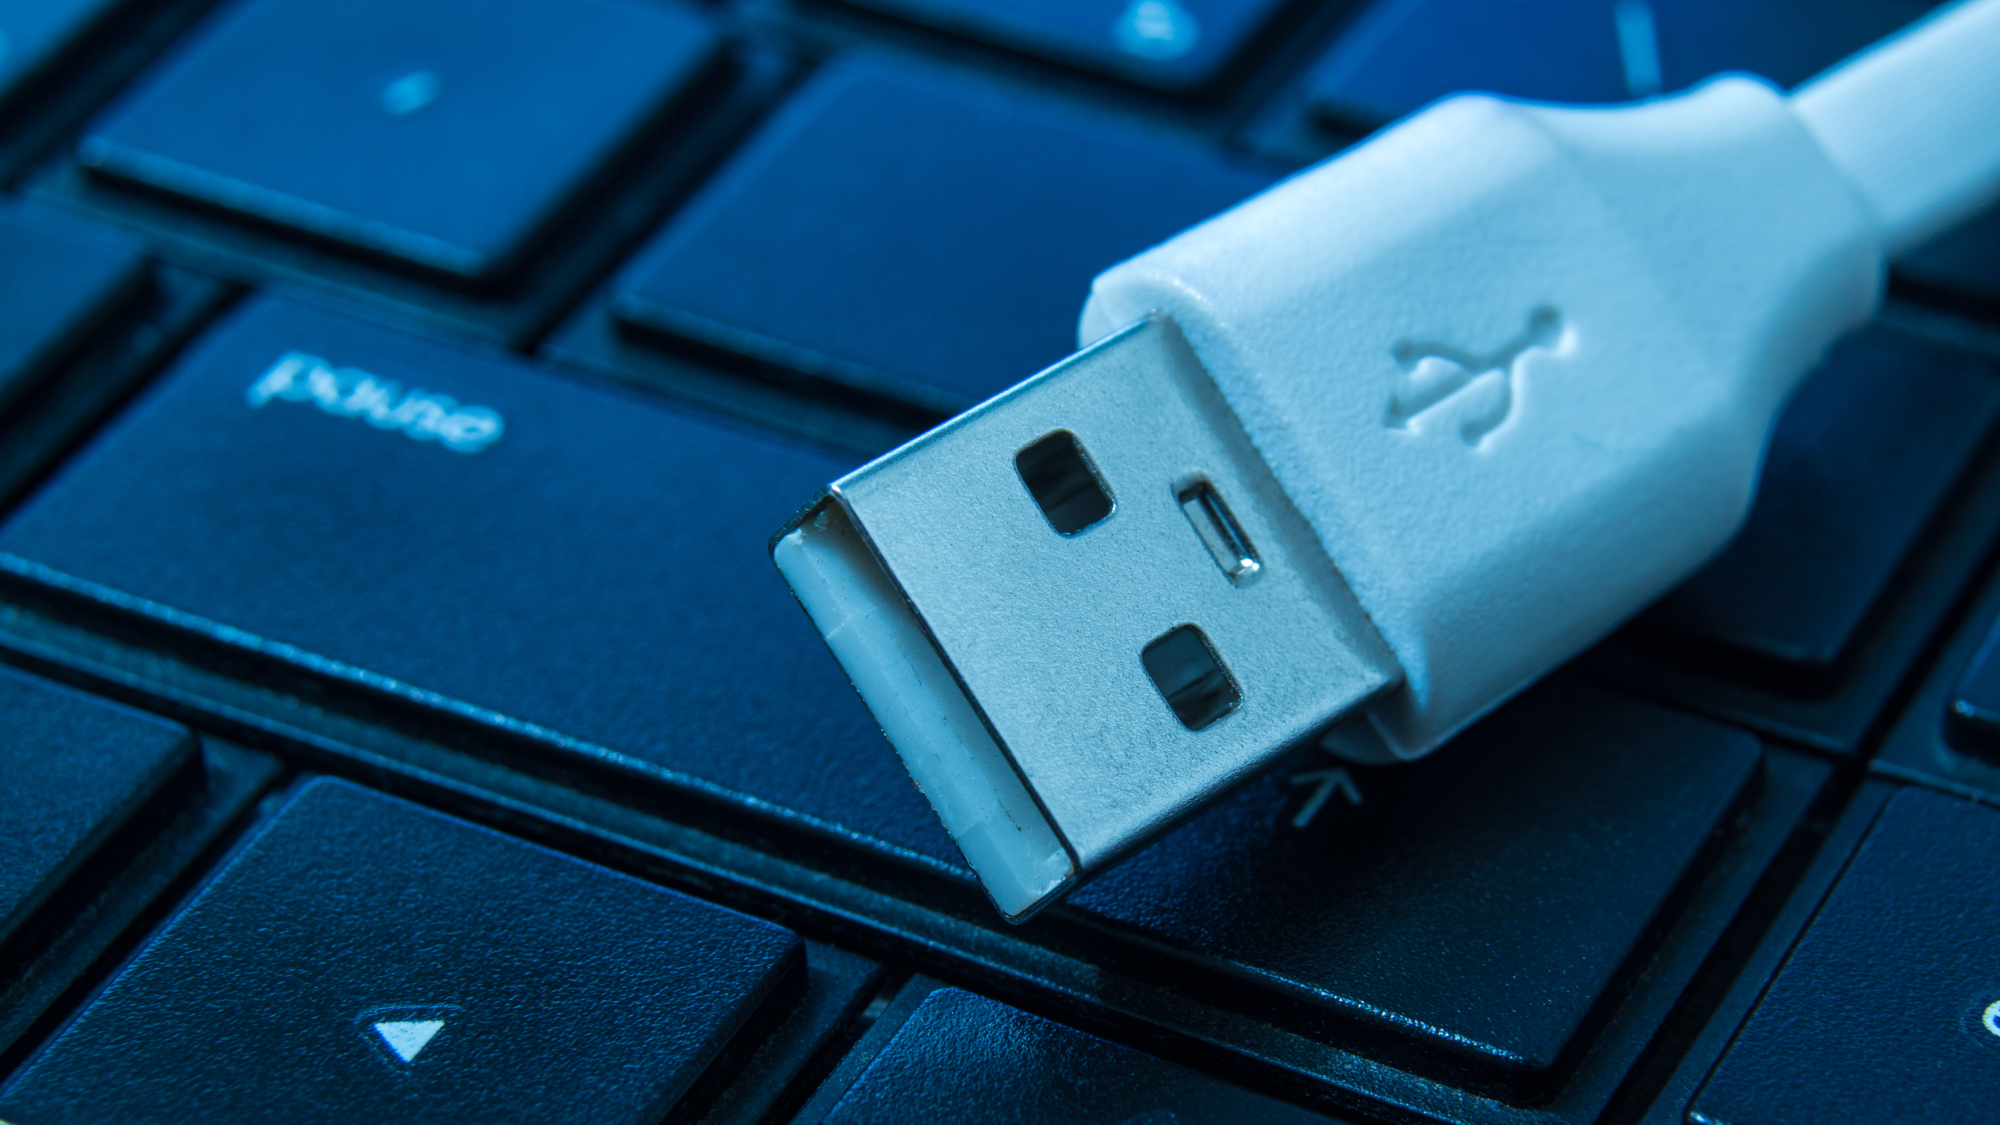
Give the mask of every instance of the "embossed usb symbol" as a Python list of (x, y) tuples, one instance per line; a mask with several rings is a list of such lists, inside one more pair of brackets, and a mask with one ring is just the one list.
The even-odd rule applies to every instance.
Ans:
[(1409, 429), (1422, 416), (1454, 399), (1477, 395), (1479, 401), (1468, 405), (1458, 425), (1458, 435), (1467, 445), (1475, 446), (1508, 418), (1514, 406), (1514, 383), (1520, 363), (1532, 350), (1552, 348), (1562, 336), (1562, 318), (1557, 310), (1546, 306), (1535, 309), (1529, 316), (1526, 331), (1492, 353), (1473, 353), (1446, 345), (1405, 341), (1394, 346), (1393, 355), (1405, 375), (1392, 397), (1384, 424), (1393, 429)]

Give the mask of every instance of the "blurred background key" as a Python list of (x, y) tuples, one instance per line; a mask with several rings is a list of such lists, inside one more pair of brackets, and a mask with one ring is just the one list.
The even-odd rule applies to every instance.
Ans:
[(1001, 84), (880, 56), (832, 65), (800, 92), (667, 228), (616, 286), (615, 314), (628, 325), (690, 338), (950, 413), (972, 405), (1073, 352), (1078, 311), (1095, 273), (1264, 187), (1270, 177), (1232, 164), (1180, 138)]
[(1557, 102), (1620, 102), (1680, 90), (1722, 71), (1748, 71), (1790, 87), (1922, 15), (1933, 5), (1919, 0), (1375, 0), (1307, 78), (1314, 111), (1342, 126), (1370, 129), (1452, 93), (1471, 89)]
[(472, 8), (446, 0), (253, 0), (228, 10), (96, 125), (77, 150), (86, 168), (125, 183), (465, 279), (486, 279), (511, 267), (572, 201), (698, 76), (714, 55), (715, 41), (703, 16), (673, 4), (634, 0), (491, 0)]
[(1990, 208), (1896, 262), (1898, 280), (1919, 296), (1941, 300), (1990, 319), (2000, 318), (2000, 208)]
[(4, 104), (20, 87), (46, 71), (82, 35), (120, 4), (120, 0), (0, 0), (0, 104)]
[(938, 27), (968, 34), (1048, 57), (1114, 73), (1152, 85), (1183, 90), (1214, 78), (1280, 6), (1280, 0), (853, 0), (860, 4)]

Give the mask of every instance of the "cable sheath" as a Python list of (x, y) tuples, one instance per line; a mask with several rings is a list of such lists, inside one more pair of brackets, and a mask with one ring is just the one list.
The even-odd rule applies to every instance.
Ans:
[(1834, 163), (1877, 213), (1886, 251), (1892, 256), (1918, 245), (1972, 214), (2000, 194), (2000, 0), (1971, 0), (1941, 10), (1812, 80), (1792, 94), (1793, 107)]

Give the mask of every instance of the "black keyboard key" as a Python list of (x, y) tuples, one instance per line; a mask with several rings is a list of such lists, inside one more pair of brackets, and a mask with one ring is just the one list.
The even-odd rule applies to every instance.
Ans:
[(1928, 296), (1933, 293), (1978, 303), (1989, 309), (2000, 308), (2000, 207), (1991, 207), (1912, 253), (1900, 257), (1894, 265), (1898, 279), (1913, 283)]
[(1738, 536), (1723, 553), (1651, 613), (1650, 621), (1776, 660), (1824, 666), (1838, 659), (2000, 416), (2000, 372), (1965, 354), (1927, 348), (1905, 339), (1879, 335), (1848, 340), (1802, 386), (1773, 432), (1752, 512)]
[(1279, 6), (1281, 0), (851, 0), (858, 4), (895, 13), (910, 19), (1169, 88), (1193, 87), (1215, 76)]
[(1185, 142), (1016, 90), (879, 58), (824, 70), (678, 217), (620, 283), (613, 311), (625, 322), (681, 335), (949, 409), (972, 405), (1074, 351), (1077, 317), (1094, 274), (1259, 189), (1268, 181)]
[(1310, 1123), (1325, 1119), (959, 989), (944, 988), (929, 994), (823, 1119), (826, 1125), (907, 1123), (925, 1125), (998, 1121), (1144, 1123)]
[(0, 531), (1, 551), (369, 673), (534, 727), (583, 760), (697, 786), (723, 799), (759, 802), (788, 818), (956, 866), (959, 857), (768, 559), (767, 538), (814, 490), (851, 467), (845, 462), (673, 414), (638, 400), (292, 305), (256, 301), (215, 331)]
[(349, 785), (324, 779), (307, 786), (201, 890), (0, 1093), (0, 1117), (18, 1122), (244, 1120), (339, 1122), (412, 1120), (653, 1122), (674, 1103), (764, 999), (799, 966), (800, 942), (782, 928)]
[(0, 669), (0, 797), (5, 799), (0, 836), (0, 940), (4, 940), (56, 887), (175, 772), (195, 760), (192, 735), (177, 725), (10, 670)]
[(1425, 760), (1391, 767), (1353, 767), (1319, 755), (1309, 768), (1259, 781), (1081, 889), (1070, 902), (1112, 928), (1236, 976), (1265, 983), (1361, 1031), (1373, 1050), (1447, 1060), (1455, 1081), (1519, 1089), (1550, 1068), (1616, 982), (1672, 894), (1759, 772), (1761, 749), (1750, 735), (1559, 679), (1540, 686)]
[(570, 200), (694, 78), (714, 52), (714, 37), (702, 17), (671, 4), (629, 0), (491, 0), (472, 7), (446, 0), (252, 0), (230, 11), (99, 124), (78, 149), (83, 164), (99, 173), (289, 229), (462, 277), (489, 277), (512, 264)]
[(1905, 790), (1890, 801), (1817, 916), (1695, 1102), (1690, 1119), (1710, 1125), (1774, 1125), (1845, 1120), (1880, 1124), (1992, 1121), (1994, 1091), (2000, 1088), (2000, 976), (1994, 972), (1993, 935), (2000, 932), (2000, 882), (1993, 879), (1994, 857), (2000, 854), (2000, 812), (1922, 790)]
[(1310, 104), (1320, 113), (1348, 126), (1373, 127), (1456, 91), (1473, 89), (1532, 99), (1585, 103), (1619, 101), (1685, 88), (1724, 70), (1750, 71), (1790, 87), (1922, 15), (1932, 4), (1923, 0), (1543, 0), (1497, 3), (1487, 0), (1377, 0), (1322, 59), (1308, 78)]
[(118, 0), (0, 0), (0, 101), (5, 101), (19, 86), (46, 71), (57, 58), (116, 4)]
[(682, 1115), (709, 1125), (752, 1125), (783, 1120), (777, 1107), (796, 1104), (796, 1089), (805, 1085), (800, 1073), (814, 1070), (814, 1060), (837, 1048), (843, 1034), (883, 990), (883, 967), (865, 959), (813, 941), (806, 941), (807, 985), (774, 1026), (761, 1025), (739, 1034), (750, 1054), (737, 1067), (729, 1067), (726, 1055), (715, 1068), (726, 1085), (696, 1113)]
[(2000, 623), (1988, 632), (1958, 683), (1950, 701), (1947, 728), (1949, 739), (1960, 748), (1984, 753), (1989, 756), (2000, 750)]
[(9, 401), (145, 288), (148, 274), (144, 260), (134, 245), (108, 232), (85, 231), (49, 217), (30, 218), (13, 209), (0, 209), (0, 405)]

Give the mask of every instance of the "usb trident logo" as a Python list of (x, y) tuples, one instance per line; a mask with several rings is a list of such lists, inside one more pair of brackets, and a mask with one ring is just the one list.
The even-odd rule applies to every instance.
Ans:
[(1452, 402), (1464, 400), (1464, 408), (1459, 410), (1458, 435), (1466, 445), (1475, 447), (1513, 412), (1514, 384), (1520, 364), (1532, 351), (1552, 349), (1563, 337), (1562, 320), (1558, 310), (1544, 306), (1530, 313), (1525, 331), (1496, 351), (1478, 354), (1449, 346), (1405, 341), (1394, 346), (1393, 355), (1404, 376), (1391, 397), (1385, 424), (1394, 429), (1416, 429), (1428, 415)]

